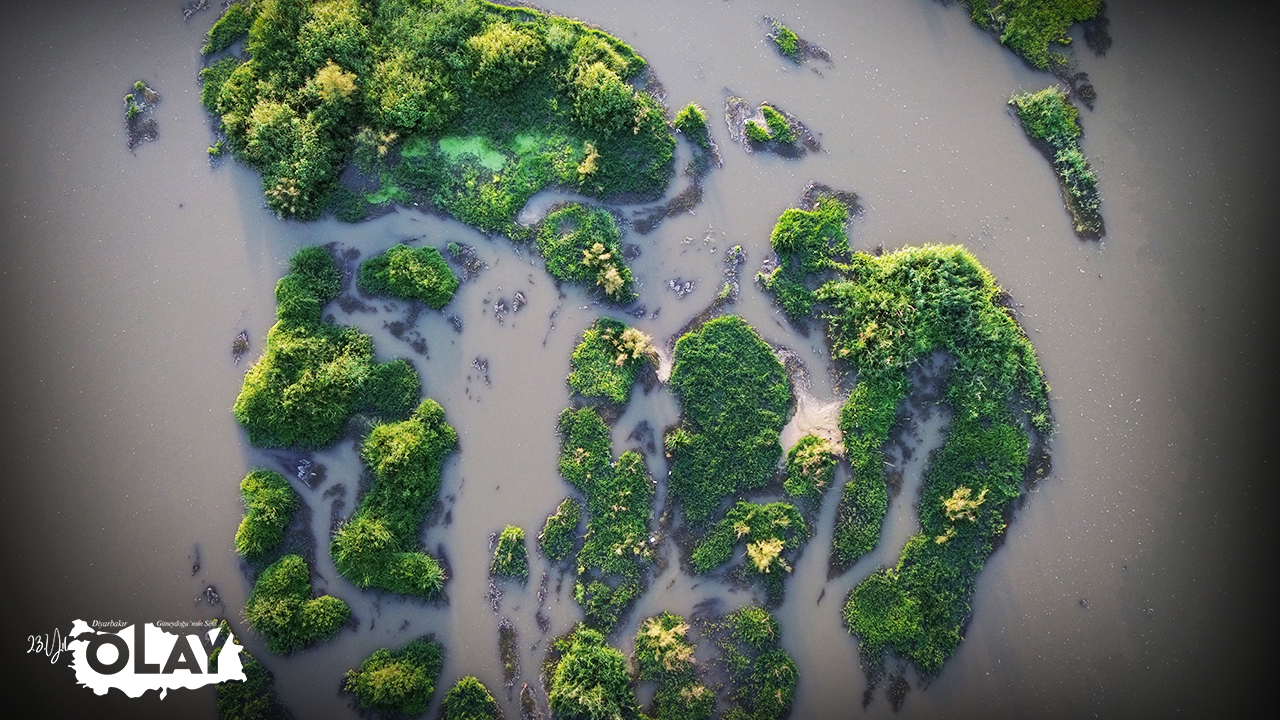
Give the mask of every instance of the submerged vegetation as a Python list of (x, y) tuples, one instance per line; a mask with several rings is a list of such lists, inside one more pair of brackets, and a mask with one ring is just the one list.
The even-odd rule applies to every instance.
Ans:
[(332, 444), (351, 415), (364, 409), (388, 417), (403, 417), (419, 399), (420, 385), (417, 374), (404, 359), (375, 365), (371, 338), (352, 327), (342, 327), (321, 321), (322, 306), (337, 296), (341, 279), (331, 254), (321, 246), (299, 249), (290, 260), (290, 272), (276, 284), (277, 322), (268, 333), (264, 355), (247, 371), (241, 391), (232, 409), (237, 419), (247, 430), (250, 443), (259, 447), (318, 448)]
[(388, 295), (405, 299), (419, 299), (434, 309), (439, 309), (449, 303), (460, 282), (450, 269), (439, 251), (433, 247), (412, 248), (404, 244), (398, 244), (379, 255), (368, 258), (360, 264), (358, 284), (363, 291), (372, 295)]
[(728, 674), (733, 688), (730, 698), (734, 706), (722, 716), (727, 720), (779, 720), (789, 713), (798, 677), (798, 668), (780, 645), (780, 628), (775, 618), (765, 609), (755, 606), (746, 606), (716, 621), (706, 623), (707, 633), (714, 638), (719, 652), (719, 660)]
[(512, 8), (476, 0), (386, 0), (372, 5), (353, 0), (256, 0), (251, 5), (235, 4), (211, 32), (205, 47), (213, 54), (246, 34), (248, 59), (228, 75), (204, 75), (205, 90), (234, 155), (260, 172), (267, 205), (281, 216), (309, 219), (321, 216), (335, 196), (341, 173), (352, 159), (377, 190), (365, 194), (368, 202), (426, 202), (479, 229), (523, 236), (513, 217), (535, 192), (552, 184), (599, 198), (658, 197), (671, 177), (674, 143), (661, 103), (649, 91), (632, 87), (643, 79), (647, 63), (626, 44), (601, 31), (527, 7)]
[(278, 654), (288, 654), (330, 639), (343, 627), (351, 612), (345, 602), (332, 596), (311, 597), (310, 574), (306, 561), (299, 555), (285, 555), (261, 573), (246, 603), (244, 614), (249, 626), (264, 637), (268, 650)]
[(688, 521), (697, 525), (711, 516), (727, 496), (763, 487), (774, 478), (782, 452), (778, 436), (792, 408), (791, 386), (784, 369), (769, 347), (754, 329), (738, 316), (724, 316), (708, 321), (703, 326), (682, 336), (676, 343), (669, 385), (681, 403), (682, 423), (666, 435), (665, 446), (670, 458), (671, 493), (679, 502)]
[(635, 657), (639, 680), (654, 681), (657, 685), (652, 716), (656, 720), (706, 720), (713, 715), (716, 693), (699, 681), (693, 647), (687, 637), (689, 626), (681, 616), (665, 612), (640, 623), (635, 639)]
[(962, 0), (970, 9), (973, 22), (982, 28), (991, 30), (1001, 43), (1039, 69), (1050, 69), (1065, 65), (1068, 59), (1062, 52), (1049, 49), (1051, 44), (1066, 46), (1072, 42), (1068, 32), (1075, 23), (1091, 20), (1099, 14), (1100, 0)]
[(426, 398), (408, 420), (377, 425), (369, 433), (361, 448), (361, 455), (373, 475), (372, 485), (349, 521), (342, 525), (332, 539), (331, 552), (337, 570), (360, 588), (378, 588), (397, 593), (428, 597), (439, 594), (447, 577), (439, 562), (419, 549), (418, 531), (425, 515), (435, 503), (440, 483), (440, 470), (445, 457), (456, 448), (457, 432), (445, 421), (443, 408), (433, 400)]
[(1100, 212), (1100, 199), (1096, 177), (1079, 147), (1079, 138), (1082, 133), (1078, 120), (1078, 113), (1063, 91), (1055, 87), (1049, 87), (1035, 93), (1015, 94), (1009, 102), (1016, 110), (1025, 132), (1050, 160), (1059, 177), (1065, 203), (1073, 216), (1075, 233), (1083, 237), (1098, 238), (1104, 233), (1104, 227)]
[(508, 525), (500, 534), (490, 567), (490, 571), (492, 575), (518, 577), (523, 579), (528, 577), (528, 560), (525, 542), (525, 534), (522, 528)]
[(559, 421), (561, 441), (560, 472), (587, 496), (588, 522), (585, 540), (576, 560), (578, 579), (574, 587), (574, 598), (583, 607), (587, 624), (606, 631), (611, 630), (644, 588), (643, 572), (653, 562), (653, 548), (649, 542), (649, 523), (652, 512), (653, 484), (641, 455), (634, 451), (627, 452), (615, 463), (611, 461), (610, 431), (596, 411), (589, 408), (562, 411)]
[(343, 689), (353, 694), (361, 707), (389, 716), (400, 714), (411, 716), (420, 715), (426, 710), (435, 689), (435, 682), (442, 668), (443, 652), (441, 645), (430, 638), (419, 638), (394, 651), (384, 647), (376, 651), (361, 663), (359, 668), (347, 672)]
[(240, 488), (246, 511), (235, 537), (235, 547), (238, 554), (248, 560), (259, 560), (276, 548), (283, 539), (285, 530), (300, 504), (299, 497), (282, 475), (273, 471), (259, 469), (250, 472), (241, 483)]
[(577, 204), (570, 204), (549, 213), (541, 224), (537, 236), (537, 245), (546, 262), (547, 271), (558, 280), (585, 285), (598, 291), (609, 300), (624, 304), (634, 299), (633, 276), (622, 255), (621, 232), (614, 217), (607, 210), (590, 208)]
[(567, 498), (560, 503), (555, 512), (548, 517), (539, 538), (539, 546), (547, 557), (554, 562), (559, 562), (567, 558), (574, 548), (577, 528), (581, 520), (582, 507), (579, 502), (571, 498)]
[(656, 354), (649, 336), (616, 320), (600, 318), (583, 333), (583, 338), (573, 352), (567, 382), (574, 391), (586, 398), (602, 398), (620, 404), (626, 404), (639, 371), (647, 362), (653, 362)]
[(446, 694), (441, 705), (441, 720), (498, 720), (503, 716), (496, 701), (485, 686), (475, 676), (467, 676), (460, 679)]
[(627, 669), (626, 659), (620, 651), (606, 644), (603, 634), (579, 624), (573, 631), (553, 641), (546, 674), (549, 679), (548, 699), (553, 716), (567, 720), (640, 720), (641, 716)]

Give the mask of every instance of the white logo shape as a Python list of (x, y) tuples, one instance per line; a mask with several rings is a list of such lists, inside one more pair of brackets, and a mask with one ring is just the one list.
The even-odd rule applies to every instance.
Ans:
[[(117, 688), (130, 698), (138, 698), (148, 690), (158, 689), (163, 700), (168, 690), (182, 688), (192, 689), (229, 680), (246, 680), (239, 655), (242, 647), (234, 642), (229, 629), (219, 644), (220, 627), (213, 627), (187, 634), (171, 634), (150, 623), (128, 626), (114, 633), (93, 630), (85, 621), (75, 620), (66, 646), (73, 654), (72, 664), (78, 683), (93, 690), (98, 695), (105, 695), (110, 688)], [(216, 671), (209, 657), (219, 648)]]

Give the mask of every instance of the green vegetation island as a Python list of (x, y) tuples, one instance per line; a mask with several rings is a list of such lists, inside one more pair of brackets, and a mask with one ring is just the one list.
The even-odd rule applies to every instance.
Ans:
[(1098, 239), (1106, 232), (1100, 212), (1101, 199), (1092, 167), (1081, 151), (1078, 140), (1082, 134), (1077, 110), (1070, 102), (1065, 92), (1055, 87), (1049, 87), (1038, 92), (1013, 95), (1009, 102), (1015, 109), (1025, 133), (1051, 164), (1059, 178), (1065, 204), (1072, 216), (1074, 229), (1081, 238)]

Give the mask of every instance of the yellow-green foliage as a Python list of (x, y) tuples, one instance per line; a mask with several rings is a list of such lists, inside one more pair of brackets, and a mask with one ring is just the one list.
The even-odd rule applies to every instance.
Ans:
[(817, 499), (831, 485), (834, 479), (836, 460), (833, 447), (829, 441), (812, 435), (807, 435), (799, 440), (788, 453), (787, 466), (787, 477), (784, 483), (784, 489), (790, 497)]
[(403, 244), (397, 244), (382, 254), (371, 257), (362, 262), (359, 271), (359, 285), (365, 292), (375, 295), (388, 295), (408, 299), (419, 299), (436, 310), (448, 304), (460, 283), (450, 269), (437, 249), (433, 247), (412, 248)]
[(376, 651), (356, 669), (347, 672), (343, 689), (353, 694), (361, 707), (389, 716), (400, 714), (411, 716), (422, 714), (426, 709), (434, 692), (434, 684), (441, 670), (443, 650), (439, 644), (428, 638), (419, 638), (394, 651), (384, 647)]
[(691, 102), (676, 114), (673, 125), (676, 129), (684, 133), (689, 140), (699, 147), (708, 149), (710, 142), (706, 111), (695, 102)]
[(708, 623), (707, 630), (716, 640), (721, 662), (728, 671), (732, 689), (730, 693), (731, 707), (723, 716), (727, 720), (778, 720), (788, 714), (798, 679), (798, 668), (779, 644), (780, 634), (776, 620), (763, 608), (748, 605), (717, 621)]
[(1100, 197), (1097, 187), (1097, 179), (1079, 147), (1080, 128), (1077, 111), (1062, 90), (1052, 86), (1035, 93), (1016, 94), (1009, 101), (1016, 109), (1024, 129), (1031, 138), (1047, 144), (1055, 170), (1059, 176), (1067, 204), (1074, 218), (1076, 233), (1086, 236), (1100, 236), (1104, 230), (1100, 214)]
[(671, 458), (671, 489), (690, 523), (700, 523), (712, 515), (726, 496), (765, 486), (774, 476), (782, 453), (778, 437), (792, 407), (791, 386), (780, 362), (756, 331), (738, 316), (721, 316), (678, 339), (669, 384), (682, 405), (682, 423), (664, 439)]
[(786, 26), (776, 21), (772, 24), (774, 29), (771, 38), (782, 53), (793, 60), (799, 61), (801, 59), (800, 54), (800, 41), (796, 33)]
[(444, 571), (436, 560), (419, 549), (418, 530), (424, 516), (435, 502), (439, 487), (441, 466), (445, 458), (457, 445), (457, 432), (444, 420), (444, 411), (434, 400), (426, 399), (407, 421), (377, 425), (370, 432), (361, 449), (361, 455), (373, 474), (373, 483), (350, 520), (337, 531), (331, 543), (331, 551), (337, 570), (360, 588), (376, 587), (393, 592), (428, 597), (440, 592), (446, 579)]
[(837, 271), (845, 266), (839, 261), (848, 254), (848, 242), (845, 230), (848, 219), (848, 209), (834, 197), (820, 197), (812, 210), (790, 208), (784, 211), (771, 234), (770, 245), (779, 258), (779, 265), (767, 274), (762, 273), (757, 276), (766, 291), (772, 293), (788, 316), (794, 320), (806, 319), (812, 312), (814, 299), (809, 284), (810, 276), (827, 271)]
[[(331, 201), (349, 217), (359, 216), (350, 195), (333, 192), (362, 132), (413, 139), (431, 146), (444, 136), (481, 137), (515, 162), (501, 174), (435, 149), (411, 155), (383, 154), (375, 164), (360, 162), (361, 169), (398, 192), (372, 195), (401, 202), (423, 200), (483, 230), (522, 235), (513, 218), (531, 195), (550, 184), (597, 196), (659, 196), (671, 177), (674, 141), (661, 104), (650, 94), (631, 85), (647, 64), (624, 42), (574, 21), (524, 7), (512, 8), (476, 0), (382, 0), (374, 4), (357, 0), (256, 0), (232, 6), (210, 36), (207, 50), (226, 46), (247, 29), (249, 60), (209, 93), (209, 103), (221, 119), (233, 154), (260, 172), (268, 206), (282, 217), (317, 218)], [(577, 173), (588, 143), (597, 153), (598, 167), (591, 172)], [(515, 136), (539, 135), (538, 148), (516, 154)]]
[(689, 626), (681, 616), (665, 612), (640, 623), (635, 640), (635, 656), (639, 679), (657, 681), (653, 717), (657, 720), (704, 720), (712, 715), (714, 709), (715, 693), (698, 680), (694, 656), (694, 647), (686, 638)]
[(623, 405), (627, 402), (638, 372), (643, 365), (654, 360), (655, 353), (649, 336), (616, 320), (601, 317), (584, 332), (582, 340), (572, 354), (567, 382), (576, 393), (589, 398), (601, 397)]
[(251, 472), (243, 479), (240, 488), (246, 511), (235, 537), (236, 552), (248, 560), (260, 560), (277, 547), (283, 538), (284, 531), (300, 504), (298, 496), (283, 476), (274, 471), (259, 469)]
[(496, 701), (485, 686), (475, 676), (466, 676), (459, 680), (446, 694), (441, 705), (442, 720), (498, 720), (503, 716)]
[(537, 237), (538, 248), (545, 258), (548, 272), (559, 280), (584, 284), (597, 289), (608, 299), (618, 302), (628, 302), (636, 296), (632, 288), (633, 277), (622, 256), (620, 241), (621, 232), (614, 217), (604, 209), (593, 210), (578, 204), (571, 204), (548, 214), (541, 225)]
[(404, 416), (419, 399), (420, 385), (416, 372), (403, 359), (380, 365), (374, 363), (372, 339), (355, 329), (321, 322), (322, 307), (339, 293), (339, 275), (331, 255), (322, 247), (309, 247), (298, 251), (290, 260), (290, 272), (276, 284), (277, 322), (269, 331), (263, 356), (248, 370), (233, 409), (236, 418), (247, 430), (250, 444), (262, 447), (318, 448), (332, 444), (351, 415), (362, 410), (372, 410), (386, 417)]
[(764, 504), (739, 502), (696, 543), (691, 559), (695, 572), (706, 572), (728, 561), (732, 556), (734, 546), (745, 542), (750, 569), (762, 574), (791, 572), (791, 567), (781, 555), (783, 550), (796, 550), (808, 536), (807, 528), (799, 512), (791, 504), (779, 502)]
[(527, 578), (528, 574), (528, 563), (524, 532), (522, 528), (508, 525), (500, 534), (494, 556), (491, 562), (490, 570), (491, 574)]
[(1069, 31), (1072, 25), (1096, 17), (1099, 10), (1100, 0), (963, 0), (970, 7), (974, 22), (984, 28), (991, 27), (998, 34), (1000, 42), (1038, 68), (1044, 69), (1065, 64), (1066, 58), (1063, 54), (1049, 50), (1050, 43), (1070, 45)]
[(553, 642), (552, 652), (559, 656), (550, 665), (547, 674), (550, 679), (548, 698), (553, 717), (580, 720), (639, 720), (642, 716), (637, 705), (625, 658), (622, 653), (606, 644), (602, 634), (585, 626), (579, 626), (568, 635)]
[(309, 570), (304, 559), (298, 555), (286, 555), (264, 570), (258, 579), (246, 603), (244, 614), (249, 626), (264, 637), (268, 650), (278, 654), (288, 654), (332, 638), (347, 621), (351, 611), (344, 601), (328, 595), (311, 598)]

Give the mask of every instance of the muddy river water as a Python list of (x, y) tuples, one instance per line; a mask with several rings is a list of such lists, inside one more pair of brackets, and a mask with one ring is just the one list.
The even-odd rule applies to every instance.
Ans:
[[(231, 160), (211, 168), (204, 149), (213, 139), (198, 96), (199, 45), (217, 10), (183, 19), (179, 0), (4, 4), (0, 84), (0, 479), (3, 676), (52, 716), (215, 717), (212, 688), (132, 700), (76, 687), (69, 667), (26, 652), (28, 635), (68, 629), (74, 619), (240, 618), (251, 584), (231, 545), (242, 508), (236, 485), (250, 467), (296, 468), (296, 457), (252, 448), (229, 412), (246, 366), (231, 363), (230, 342), (244, 328), (255, 358), (274, 317), (273, 286), (298, 246), (332, 243), (368, 256), (402, 240), (469, 243), (488, 266), (446, 308), (463, 320), (459, 333), (443, 314), (380, 300), (335, 318), (373, 334), (378, 358), (409, 357), (461, 436), (423, 542), (450, 562), (447, 605), (364, 594), (336, 573), (326, 548), (331, 516), (352, 510), (360, 470), (351, 439), (308, 458), (326, 469), (315, 489), (296, 483), (311, 511), (317, 587), (349, 601), (360, 627), (288, 660), (273, 656), (247, 631), (240, 636), (276, 675), (280, 696), (298, 718), (355, 717), (339, 688), (343, 674), (376, 648), (432, 632), (448, 649), (438, 689), (473, 673), (496, 693), (508, 717), (519, 717), (518, 697), (504, 693), (496, 629), (508, 617), (519, 632), (520, 679), (535, 686), (547, 640), (581, 618), (567, 578), (550, 573), (547, 635), (534, 622), (544, 558), (533, 553), (530, 584), (504, 584), (497, 612), (486, 597), (490, 534), (511, 523), (535, 533), (570, 487), (556, 473), (555, 415), (568, 403), (567, 359), (582, 329), (607, 312), (664, 341), (715, 298), (727, 248), (740, 243), (747, 255), (737, 312), (810, 369), (801, 420), (818, 427), (847, 390), (830, 375), (822, 338), (797, 334), (749, 279), (767, 254), (769, 229), (811, 179), (858, 193), (864, 208), (849, 227), (854, 249), (954, 241), (968, 246), (1014, 297), (1054, 393), (1053, 473), (1029, 497), (978, 581), (967, 637), (936, 679), (909, 692), (900, 714), (925, 717), (1144, 717), (1245, 709), (1274, 675), (1266, 641), (1273, 624), (1266, 592), (1276, 534), (1270, 496), (1276, 379), (1265, 352), (1275, 321), (1276, 133), (1276, 53), (1250, 11), (1112, 1), (1113, 48), (1104, 57), (1078, 52), (1100, 98), (1083, 116), (1083, 148), (1099, 172), (1107, 234), (1100, 244), (1075, 239), (1052, 172), (1004, 105), (1011, 93), (1052, 83), (972, 26), (964, 10), (929, 0), (834, 2), (547, 0), (542, 6), (605, 27), (648, 57), (676, 108), (693, 99), (708, 109), (725, 165), (708, 176), (703, 204), (642, 236), (630, 231), (642, 320), (595, 306), (580, 287), (558, 291), (536, 257), (460, 224), (406, 208), (358, 225), (280, 221), (264, 208), (256, 174)], [(881, 692), (864, 711), (856, 640), (842, 627), (839, 610), (848, 589), (879, 566), (892, 563), (915, 526), (914, 503), (927, 454), (946, 418), (922, 415), (879, 546), (843, 575), (826, 577), (837, 494), (830, 493), (776, 615), (801, 673), (792, 718), (841, 718), (892, 714)], [(732, 145), (720, 113), (727, 95), (777, 103), (817, 133), (824, 151), (792, 160)], [(683, 574), (668, 543), (669, 563), (614, 641), (629, 655), (635, 619), (667, 610), (687, 615), (710, 599), (726, 610), (752, 601), (751, 591)], [(158, 140), (126, 150), (119, 99), (139, 77), (161, 93)], [(662, 387), (636, 395), (614, 429), (615, 454), (645, 443), (628, 437), (644, 421), (660, 435), (679, 410)], [(778, 17), (832, 55), (801, 67), (782, 60), (765, 39), (764, 14)], [(528, 304), (498, 319), (493, 306), (519, 291)], [(666, 477), (660, 449), (646, 454), (655, 478)], [(696, 281), (685, 297), (667, 287), (670, 280)], [(213, 584), (223, 605), (197, 597)]]

